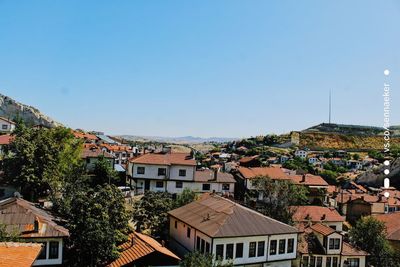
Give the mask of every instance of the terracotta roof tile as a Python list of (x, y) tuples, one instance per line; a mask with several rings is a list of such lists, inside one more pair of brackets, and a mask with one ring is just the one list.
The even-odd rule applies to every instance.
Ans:
[(81, 158), (85, 159), (86, 158), (97, 158), (101, 156), (103, 156), (106, 158), (114, 158), (114, 156), (107, 152), (102, 150), (101, 149), (97, 147), (92, 146), (90, 147), (84, 147), (81, 154)]
[(305, 174), (304, 177), (306, 179), (303, 179), (303, 175), (290, 175), (289, 177), (294, 183), (299, 185), (314, 186), (326, 186), (326, 188), (329, 184), (320, 176), (309, 174)]
[(247, 236), (254, 236), (278, 234), (291, 233), (297, 233), (298, 229), (268, 217), (225, 198), (210, 194), (211, 195), (204, 195), (201, 199), (169, 212), (169, 215), (201, 231), (211, 237), (224, 237)]
[(6, 145), (10, 144), (10, 143), (14, 138), (14, 137), (8, 134), (4, 135), (1, 135), (0, 138), (0, 145)]
[(400, 241), (400, 212), (394, 212), (396, 213), (382, 214), (374, 216), (374, 217), (380, 221), (385, 223), (387, 233), (387, 237), (389, 240), (393, 240)]
[(296, 206), (295, 209), (296, 210), (293, 216), (293, 220), (296, 222), (306, 222), (310, 220), (312, 222), (344, 222), (345, 218), (338, 213), (334, 208), (331, 208), (319, 206)]
[(12, 266), (19, 267), (31, 267), (39, 254), (41, 250), (42, 246), (41, 244), (33, 243), (27, 243), (5, 242), (0, 242), (0, 267), (8, 267)]
[(217, 173), (217, 178), (215, 181), (214, 176), (214, 171), (210, 170), (199, 170), (195, 172), (194, 182), (208, 182), (227, 183), (234, 183), (236, 182), (232, 175), (228, 173), (218, 172)]
[(310, 227), (313, 231), (317, 232), (325, 236), (327, 236), (331, 234), (335, 233), (335, 230), (330, 227), (320, 223), (318, 223), (311, 226)]
[(275, 167), (260, 167), (250, 168), (240, 167), (238, 170), (242, 176), (246, 179), (250, 179), (254, 178), (258, 176), (267, 176), (272, 179), (281, 179), (288, 180), (290, 179), (288, 175), (281, 169), (283, 168)]

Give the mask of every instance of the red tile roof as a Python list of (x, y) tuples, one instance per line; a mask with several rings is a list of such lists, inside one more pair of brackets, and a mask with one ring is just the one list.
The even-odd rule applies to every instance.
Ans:
[(38, 256), (41, 250), (42, 245), (37, 243), (27, 243), (5, 242), (0, 242), (0, 267), (9, 267), (13, 266), (18, 267), (31, 267)]
[(114, 156), (107, 152), (102, 150), (99, 148), (94, 146), (88, 147), (85, 146), (82, 151), (81, 156), (81, 158), (85, 159), (86, 158), (97, 158), (101, 156), (103, 156), (106, 158), (114, 158)]
[(346, 242), (343, 242), (342, 252), (341, 255), (346, 256), (365, 256), (369, 255), (368, 253), (355, 247), (350, 244)]
[(217, 178), (218, 179), (214, 180), (214, 171), (212, 170), (199, 170), (195, 172), (194, 182), (206, 182), (211, 181), (209, 182), (226, 183), (234, 183), (236, 182), (232, 175), (228, 173), (218, 172), (217, 173)]
[(175, 218), (202, 232), (211, 237), (232, 237), (255, 236), (259, 236), (277, 234), (282, 234), (297, 233), (298, 229), (273, 219), (225, 198), (211, 194), (207, 194), (202, 196), (199, 200), (190, 203), (184, 206), (168, 212), (170, 216)]
[(131, 162), (139, 164), (163, 165), (181, 165), (196, 166), (196, 160), (192, 159), (189, 154), (185, 153), (149, 153), (135, 158), (131, 160)]
[(330, 227), (320, 223), (318, 223), (311, 226), (310, 227), (312, 230), (325, 236), (331, 235), (331, 234), (335, 233), (335, 230)]
[(92, 140), (94, 141), (98, 140), (98, 137), (96, 135), (87, 133), (80, 132), (74, 131), (73, 134), (76, 138)]
[(10, 142), (15, 138), (12, 136), (7, 134), (5, 135), (1, 135), (0, 138), (0, 145), (6, 145), (10, 144)]
[(329, 184), (320, 176), (309, 174), (305, 174), (304, 177), (305, 178), (303, 182), (303, 175), (290, 175), (289, 177), (294, 183), (299, 185), (314, 186), (326, 186), (326, 188)]
[(275, 167), (260, 167), (250, 168), (240, 167), (238, 170), (241, 175), (246, 179), (250, 179), (254, 178), (258, 176), (267, 176), (272, 179), (278, 180), (279, 179), (289, 180), (291, 178), (281, 169), (283, 168)]
[(385, 223), (386, 228), (387, 232), (387, 239), (396, 241), (400, 241), (400, 212), (396, 212), (394, 213), (384, 214), (373, 216), (380, 221)]
[(121, 252), (119, 257), (108, 265), (108, 267), (116, 267), (125, 266), (131, 264), (140, 259), (155, 252), (158, 252), (179, 261), (180, 258), (152, 238), (143, 234), (137, 233), (136, 232), (129, 234), (128, 241), (119, 246)]
[(343, 222), (345, 221), (345, 217), (341, 216), (334, 208), (331, 208), (319, 206), (297, 206), (293, 208), (295, 208), (295, 212), (293, 216), (293, 220), (296, 222), (309, 222), (307, 221), (316, 222)]

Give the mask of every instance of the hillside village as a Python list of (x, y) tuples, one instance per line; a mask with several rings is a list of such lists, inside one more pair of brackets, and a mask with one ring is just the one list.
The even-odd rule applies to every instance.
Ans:
[[(378, 150), (365, 147), (361, 149), (308, 147), (300, 140), (302, 133), (295, 132), (283, 136), (269, 135), (222, 143), (211, 143), (208, 150), (199, 150), (188, 144), (177, 152), (174, 144), (144, 143), (129, 141), (100, 132), (54, 128), (43, 125), (26, 126), (23, 122), (1, 118), (0, 152), (2, 161), (0, 183), (0, 266), (47, 266), (195, 266), (196, 260), (210, 261), (211, 266), (291, 266), (330, 267), (397, 266), (400, 246), (400, 191), (394, 187), (385, 187), (379, 179), (374, 183), (362, 183), (357, 179), (366, 173), (380, 174), (385, 161), (395, 162), (399, 156), (399, 148), (392, 148), (390, 156)], [(374, 236), (382, 235), (385, 256), (367, 246), (358, 233), (364, 228), (376, 224), (386, 228)], [(391, 169), (393, 176), (398, 170)], [(373, 232), (376, 228), (366, 229)]]

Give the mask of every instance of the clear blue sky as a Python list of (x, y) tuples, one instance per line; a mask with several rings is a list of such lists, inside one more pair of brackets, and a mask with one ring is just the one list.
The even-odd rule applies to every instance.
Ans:
[[(241, 137), (269, 133), (278, 133), (302, 129), (328, 120), (328, 91), (333, 90), (333, 122), (382, 126), (383, 116), (383, 81), (390, 81), (392, 88), (392, 123), (400, 124), (400, 1), (277, 1), (174, 1), (170, 0), (148, 1), (60, 1), (28, 1), (0, 0), (0, 92), (22, 102), (37, 107), (43, 112), (70, 127), (104, 131), (110, 134), (124, 134), (178, 136), (188, 135)], [(382, 71), (387, 68), (392, 72), (386, 80)]]

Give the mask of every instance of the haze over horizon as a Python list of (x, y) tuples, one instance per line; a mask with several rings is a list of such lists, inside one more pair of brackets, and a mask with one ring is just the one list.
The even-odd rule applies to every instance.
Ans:
[[(328, 94), (332, 90), (332, 123), (383, 126), (383, 82), (391, 83), (391, 125), (400, 125), (400, 74), (400, 59), (398, 51), (400, 44), (400, 3), (395, 1), (337, 1), (333, 2), (305, 1), (294, 9), (288, 1), (271, 2), (211, 1), (188, 2), (180, 1), (151, 2), (141, 1), (120, 1), (116, 3), (92, 1), (72, 1), (58, 2), (50, 1), (30, 2), (0, 1), (0, 92), (22, 103), (36, 107), (45, 114), (70, 127), (101, 131), (115, 135), (161, 136), (244, 137), (301, 130), (328, 121)], [(388, 78), (383, 75), (384, 69), (391, 70)]]

